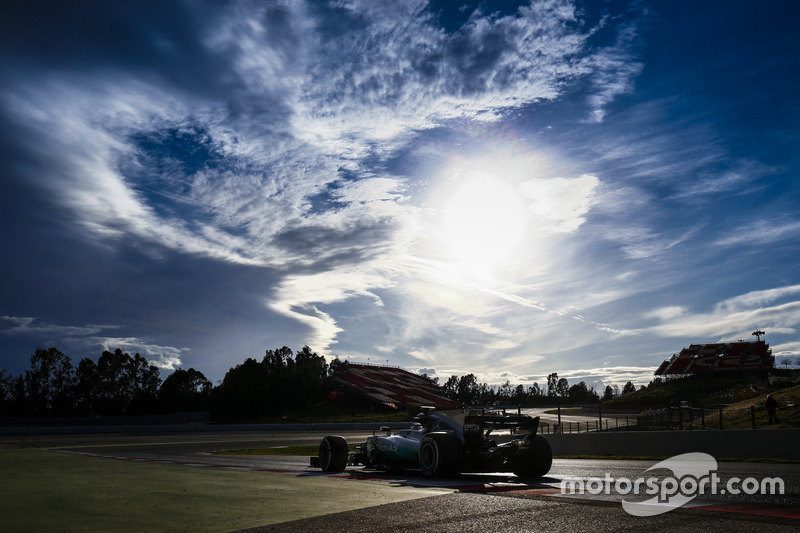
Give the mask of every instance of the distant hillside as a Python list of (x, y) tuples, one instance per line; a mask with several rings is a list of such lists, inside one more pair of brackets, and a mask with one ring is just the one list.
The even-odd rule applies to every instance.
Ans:
[(750, 399), (757, 395), (751, 388), (751, 382), (748, 378), (738, 377), (718, 378), (706, 378), (694, 376), (684, 378), (667, 380), (652, 383), (643, 389), (625, 394), (613, 400), (603, 402), (604, 408), (613, 409), (644, 409), (674, 406), (686, 401), (693, 405), (711, 407), (726, 405), (741, 401)]
[[(762, 428), (768, 426), (768, 416), (764, 407), (767, 393), (765, 392), (729, 405), (724, 410), (726, 427), (734, 427), (747, 428), (752, 427), (752, 421), (751, 406), (755, 407), (756, 427)], [(792, 387), (777, 390), (770, 392), (778, 403), (777, 415), (779, 422), (770, 426), (775, 428), (790, 427), (800, 427), (800, 384)]]

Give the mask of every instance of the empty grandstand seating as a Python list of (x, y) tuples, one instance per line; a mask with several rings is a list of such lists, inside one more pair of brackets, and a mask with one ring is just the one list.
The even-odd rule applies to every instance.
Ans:
[(412, 406), (428, 405), (442, 409), (450, 409), (460, 407), (458, 403), (445, 397), (440, 388), (430, 381), (421, 376), (396, 367), (359, 364), (344, 362), (335, 362), (331, 365), (333, 372), (333, 378), (340, 391), (352, 397), (361, 398), (394, 409), (402, 409)]
[(669, 365), (670, 361), (665, 359), (657, 369), (655, 372), (655, 375), (662, 375), (666, 369)]
[(768, 344), (764, 341), (759, 340), (754, 342), (746, 342), (742, 341), (727, 343), (691, 344), (689, 348), (684, 348), (668, 360), (663, 361), (655, 371), (655, 375), (663, 375), (720, 374), (733, 372), (750, 373), (771, 369), (774, 365), (774, 360)]

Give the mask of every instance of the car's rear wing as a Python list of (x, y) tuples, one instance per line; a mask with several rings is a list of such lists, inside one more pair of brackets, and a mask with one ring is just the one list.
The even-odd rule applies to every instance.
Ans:
[(533, 435), (537, 433), (540, 418), (519, 414), (509, 414), (503, 409), (471, 409), (465, 417), (463, 426), (465, 442), (469, 445), (482, 442), (484, 437), (496, 430), (509, 429), (514, 433), (527, 433)]

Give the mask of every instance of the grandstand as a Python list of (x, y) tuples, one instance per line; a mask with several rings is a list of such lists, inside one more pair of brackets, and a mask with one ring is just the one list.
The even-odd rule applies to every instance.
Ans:
[(399, 368), (393, 367), (342, 362), (337, 360), (331, 363), (332, 377), (337, 389), (332, 396), (332, 400), (344, 397), (360, 400), (398, 410), (413, 406), (429, 405), (441, 409), (451, 409), (460, 407), (459, 403), (445, 397), (441, 389), (432, 382), (424, 377)]
[(703, 375), (755, 374), (774, 369), (774, 359), (767, 343), (759, 339), (753, 342), (740, 341), (727, 343), (693, 344), (677, 353), (669, 359), (662, 362), (655, 372), (656, 376)]

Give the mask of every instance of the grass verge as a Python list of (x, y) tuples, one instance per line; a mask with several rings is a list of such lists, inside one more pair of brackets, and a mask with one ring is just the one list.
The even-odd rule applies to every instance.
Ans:
[[(238, 530), (444, 493), (440, 490), (409, 487), (392, 487), (370, 482), (352, 483), (347, 480), (323, 476), (301, 476), (289, 473), (274, 473), (143, 462), (85, 456), (39, 449), (0, 450), (0, 470), (4, 474), (0, 487), (0, 511), (3, 532), (65, 531), (92, 532), (190, 531), (195, 532)], [(349, 498), (340, 498), (346, 492)]]

